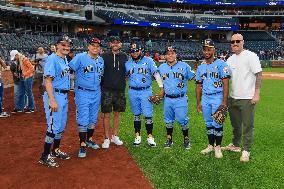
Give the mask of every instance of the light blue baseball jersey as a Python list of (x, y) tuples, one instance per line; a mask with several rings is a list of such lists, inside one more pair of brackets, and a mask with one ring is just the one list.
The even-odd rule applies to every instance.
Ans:
[(95, 59), (94, 59), (86, 52), (85, 52), (77, 54), (70, 62), (69, 65), (71, 69), (75, 71), (75, 86), (79, 86), (87, 89), (94, 90), (100, 88), (101, 78), (103, 74), (104, 68), (104, 60), (99, 56)]
[(215, 61), (210, 64), (202, 63), (202, 64), (198, 66), (196, 74), (196, 81), (200, 83), (202, 83), (202, 94), (209, 94), (218, 93), (223, 91), (223, 86), (222, 79), (226, 78), (230, 78), (230, 76), (228, 66), (225, 62), (219, 59), (216, 59)]
[(62, 58), (54, 53), (47, 57), (44, 69), (44, 77), (51, 77), (53, 78), (52, 85), (54, 89), (67, 90), (71, 89), (70, 88), (70, 69), (68, 65), (68, 62), (66, 58)]
[(126, 73), (128, 76), (128, 85), (131, 87), (148, 87), (152, 85), (152, 77), (155, 72), (157, 72), (157, 67), (155, 63), (152, 58), (146, 57), (144, 56), (143, 58), (136, 63), (136, 62), (131, 59), (129, 59), (126, 63)]
[(176, 95), (185, 94), (187, 90), (187, 81), (193, 79), (195, 75), (196, 74), (192, 71), (190, 66), (184, 62), (180, 61), (177, 62), (177, 63), (172, 66), (171, 67), (168, 63), (164, 63), (160, 65), (158, 69), (163, 80), (165, 94), (170, 95)]

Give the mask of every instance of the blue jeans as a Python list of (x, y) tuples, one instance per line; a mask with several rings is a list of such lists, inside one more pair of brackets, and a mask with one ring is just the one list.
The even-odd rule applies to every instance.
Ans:
[(34, 77), (31, 77), (25, 80), (24, 78), (20, 78), (20, 81), (14, 83), (14, 97), (15, 109), (23, 111), (25, 104), (25, 95), (27, 95), (28, 101), (28, 106), (29, 110), (34, 110), (35, 108), (34, 98), (32, 90), (33, 78)]
[(3, 83), (1, 78), (0, 81), (0, 114), (2, 113), (3, 99), (4, 94), (3, 96), (4, 93), (4, 88)]

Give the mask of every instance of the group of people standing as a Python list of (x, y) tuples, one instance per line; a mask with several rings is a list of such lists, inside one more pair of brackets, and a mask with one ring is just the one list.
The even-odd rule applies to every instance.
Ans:
[[(197, 111), (202, 112), (207, 131), (208, 145), (201, 153), (205, 155), (214, 151), (216, 158), (223, 158), (222, 150), (241, 152), (240, 144), (243, 134), (244, 146), (240, 160), (244, 162), (249, 161), (250, 153), (253, 140), (253, 125), (255, 106), (260, 98), (261, 74), (262, 72), (260, 62), (256, 54), (243, 48), (244, 42), (242, 35), (234, 34), (231, 40), (231, 46), (233, 54), (226, 62), (215, 58), (215, 43), (210, 39), (205, 40), (203, 46), (204, 62), (198, 66), (196, 74), (186, 62), (177, 60), (177, 50), (171, 46), (165, 48), (166, 62), (157, 67), (153, 59), (143, 55), (142, 47), (137, 43), (132, 43), (130, 47), (130, 57), (120, 51), (122, 44), (119, 37), (112, 37), (110, 41), (111, 51), (101, 54), (101, 41), (97, 38), (93, 38), (88, 42), (87, 51), (77, 54), (69, 63), (66, 57), (70, 51), (72, 42), (68, 36), (60, 37), (56, 44), (56, 52), (50, 55), (46, 59), (42, 75), (44, 79), (43, 101), (48, 127), (45, 136), (44, 148), (39, 163), (51, 167), (59, 167), (55, 157), (67, 160), (71, 157), (60, 149), (60, 141), (67, 122), (68, 102), (68, 92), (70, 88), (70, 79), (74, 76), (75, 84), (75, 91), (76, 117), (78, 125), (79, 146), (78, 157), (85, 158), (87, 154), (87, 147), (94, 149), (100, 148), (93, 138), (95, 128), (98, 118), (99, 109), (103, 114), (103, 121), (105, 138), (101, 147), (105, 149), (109, 148), (111, 142), (117, 145), (123, 145), (123, 141), (119, 137), (120, 113), (125, 111), (126, 103), (125, 90), (127, 77), (128, 83), (128, 98), (134, 118), (133, 123), (135, 135), (133, 145), (138, 146), (142, 143), (141, 130), (141, 116), (145, 116), (145, 126), (147, 134), (147, 144), (151, 147), (157, 147), (153, 134), (153, 106), (148, 99), (152, 94), (152, 79), (156, 80), (160, 90), (158, 95), (163, 99), (164, 119), (167, 137), (163, 147), (170, 149), (173, 145), (173, 132), (175, 120), (180, 125), (183, 136), (183, 147), (187, 150), (191, 148), (188, 132), (189, 128), (187, 86), (187, 81), (194, 80), (196, 84)], [(233, 138), (232, 143), (225, 147), (221, 148), (223, 133), (223, 126), (215, 122), (211, 116), (220, 106), (229, 108), (229, 112), (233, 129)], [(111, 133), (110, 118), (113, 111), (113, 132)], [(229, 98), (229, 80), (231, 80), (231, 93)], [(34, 105), (29, 103), (29, 110), (33, 111)], [(29, 78), (29, 74), (25, 74), (25, 78)]]

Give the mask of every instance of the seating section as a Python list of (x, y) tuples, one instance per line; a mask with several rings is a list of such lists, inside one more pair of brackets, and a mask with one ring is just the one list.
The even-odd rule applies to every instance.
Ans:
[(223, 17), (225, 18), (208, 17), (201, 17), (200, 20), (202, 22), (205, 24), (221, 25), (238, 25), (238, 19), (234, 18), (229, 18)]
[(178, 23), (192, 23), (193, 21), (193, 20), (187, 17), (183, 16), (171, 16), (159, 15), (143, 14), (139, 13), (139, 16), (143, 18), (148, 21), (155, 22), (161, 22)]
[(265, 31), (241, 31), (238, 33), (241, 33), (246, 41), (273, 41), (275, 40), (270, 34)]

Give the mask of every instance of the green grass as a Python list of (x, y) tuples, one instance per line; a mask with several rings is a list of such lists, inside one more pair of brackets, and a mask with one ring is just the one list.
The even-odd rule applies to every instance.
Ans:
[(282, 72), (283, 73), (284, 72), (284, 68), (262, 68), (263, 70), (263, 72)]
[[(143, 120), (142, 123), (142, 146), (133, 148), (132, 143), (134, 139), (133, 116), (128, 104), (126, 112), (122, 115), (121, 137), (125, 141), (125, 145), (146, 176), (147, 176), (157, 189), (208, 188), (280, 188), (284, 188), (284, 144), (283, 140), (284, 134), (284, 82), (275, 80), (264, 80), (261, 95), (261, 100), (257, 107), (255, 119), (255, 138), (253, 149), (251, 153), (251, 162), (244, 164), (239, 162), (240, 153), (228, 152), (223, 153), (224, 157), (221, 159), (216, 159), (213, 154), (210, 156), (204, 156), (200, 154), (200, 150), (207, 146), (207, 139), (202, 115), (197, 113), (195, 107), (195, 102), (194, 83), (191, 81), (188, 93), (189, 98), (190, 134), (192, 148), (187, 151), (183, 149), (181, 128), (175, 124), (174, 135), (174, 145), (172, 149), (164, 149), (163, 145), (166, 136), (165, 129), (165, 125), (163, 121), (163, 114), (162, 105), (155, 106), (154, 113), (154, 134), (155, 140), (158, 144), (157, 148), (149, 148), (146, 144), (146, 132)], [(223, 142), (223, 146), (231, 142), (231, 125), (227, 119), (224, 128), (225, 132)], [(157, 92), (156, 84), (153, 90)]]

